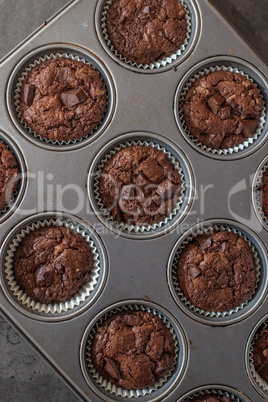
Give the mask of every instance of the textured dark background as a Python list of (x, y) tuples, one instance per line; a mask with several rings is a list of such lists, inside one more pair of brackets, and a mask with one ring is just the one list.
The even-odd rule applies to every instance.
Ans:
[[(0, 315), (0, 402), (74, 402), (79, 401), (76, 397), (45, 363)], [(47, 19), (69, 1), (66, 0), (0, 0), (0, 59)], [(248, 41), (264, 60), (268, 61), (268, 0), (210, 0)]]

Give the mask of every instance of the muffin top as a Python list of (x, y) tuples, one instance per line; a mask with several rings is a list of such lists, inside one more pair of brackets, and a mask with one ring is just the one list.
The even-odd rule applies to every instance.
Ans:
[(202, 144), (213, 149), (225, 149), (232, 148), (244, 142), (253, 135), (258, 125), (262, 110), (263, 105), (260, 92), (256, 85), (243, 75), (227, 71), (216, 71), (196, 80), (188, 91), (182, 104), (182, 108), (184, 113), (184, 119), (188, 129), (193, 137)]
[(117, 152), (104, 166), (100, 180), (100, 193), (103, 204), (106, 209), (110, 211), (114, 221), (126, 223), (130, 225), (146, 225), (156, 223), (163, 220), (174, 208), (179, 200), (181, 180), (179, 172), (175, 168), (165, 153), (155, 148), (148, 146), (141, 146), (137, 145), (124, 148)]
[(250, 246), (240, 235), (227, 231), (220, 231), (195, 237), (193, 241), (186, 246), (180, 256), (177, 267), (177, 273), (179, 285), (184, 295), (190, 303), (197, 307), (208, 311), (221, 312), (235, 308), (248, 300), (254, 291), (256, 283), (256, 270), (254, 264), (252, 250)]
[(26, 236), (19, 245), (16, 251), (13, 264), (15, 279), (28, 296), (37, 302), (48, 304), (52, 304), (64, 302), (70, 300), (83, 284), (89, 282), (90, 278), (89, 273), (93, 266), (93, 257), (88, 243), (76, 232), (69, 228), (54, 226), (50, 226), (35, 230)]
[(260, 188), (261, 194), (261, 198), (262, 208), (263, 212), (268, 219), (268, 170), (267, 168), (263, 175), (262, 184)]
[(0, 212), (3, 211), (8, 204), (12, 197), (18, 185), (18, 177), (19, 171), (18, 164), (15, 157), (12, 153), (3, 142), (0, 141)]
[(152, 313), (140, 311), (125, 311), (114, 314), (99, 327), (93, 341), (92, 349), (91, 353), (94, 366), (100, 375), (117, 386), (127, 390), (141, 389), (149, 387), (155, 384), (159, 378), (163, 377), (172, 369), (175, 355), (173, 338), (169, 330), (161, 320), (161, 319)]
[(106, 104), (106, 90), (104, 82), (98, 72), (88, 65), (82, 62), (61, 57), (48, 60), (32, 68), (24, 79), (21, 91), (20, 110), (24, 120), (30, 128), (43, 138), (59, 142), (63, 141), (67, 142), (76, 140), (86, 136), (99, 125), (104, 115)]
[(255, 368), (258, 374), (268, 383), (268, 328), (264, 328), (259, 332), (258, 337), (254, 343), (253, 360)]
[(232, 400), (230, 397), (226, 396), (215, 395), (211, 394), (206, 394), (208, 395), (202, 395), (198, 396), (193, 399), (191, 399), (191, 402), (231, 402)]
[(124, 57), (134, 63), (146, 65), (154, 62), (165, 57), (170, 56), (178, 50), (185, 41), (187, 30), (187, 26), (184, 8), (179, 0), (114, 0), (108, 11), (106, 24), (109, 37), (115, 49)]

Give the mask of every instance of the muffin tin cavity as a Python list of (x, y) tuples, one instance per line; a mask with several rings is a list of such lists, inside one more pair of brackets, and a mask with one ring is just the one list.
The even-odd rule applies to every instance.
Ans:
[(262, 199), (260, 187), (261, 187), (263, 180), (263, 176), (266, 172), (267, 175), (268, 165), (268, 156), (266, 156), (261, 162), (258, 167), (254, 175), (253, 181), (252, 184), (252, 201), (255, 212), (259, 220), (266, 230), (268, 231), (268, 216), (265, 215), (263, 211), (262, 204)]
[(246, 347), (245, 356), (245, 363), (248, 376), (250, 382), (256, 390), (261, 396), (266, 401), (268, 397), (268, 383), (256, 372), (253, 359), (254, 343), (257, 339), (259, 332), (260, 331), (268, 328), (268, 314), (266, 314), (255, 326), (251, 332), (248, 339)]
[[(101, 135), (105, 131), (111, 120), (114, 112), (115, 104), (115, 87), (113, 81), (109, 72), (100, 60), (90, 52), (77, 46), (58, 43), (44, 46), (36, 49), (24, 57), (18, 64), (13, 71), (8, 83), (6, 98), (8, 110), (11, 118), (17, 129), (28, 139), (35, 144), (46, 149), (57, 150), (68, 150), (76, 149), (82, 146), (89, 144)], [(81, 138), (68, 141), (59, 141), (46, 138), (42, 138), (39, 134), (34, 132), (26, 123), (23, 119), (19, 107), (21, 95), (21, 90), (23, 81), (28, 72), (34, 67), (45, 61), (53, 59), (63, 57), (71, 60), (84, 62), (98, 72), (106, 88), (106, 105), (102, 120), (91, 132)]]
[(14, 156), (18, 165), (18, 183), (14, 192), (8, 203), (6, 205), (3, 210), (0, 210), (0, 224), (5, 220), (17, 209), (20, 202), (23, 197), (26, 185), (27, 178), (27, 174), (26, 167), (22, 154), (18, 148), (9, 137), (0, 130), (0, 142), (4, 144), (7, 148)]
[(230, 387), (218, 385), (209, 385), (200, 387), (194, 389), (181, 397), (176, 401), (179, 402), (191, 402), (193, 401), (195, 397), (205, 396), (209, 398), (210, 396), (213, 397), (213, 396), (228, 397), (230, 398), (232, 402), (250, 402), (250, 399), (243, 393), (242, 392)]
[[(175, 301), (182, 310), (193, 319), (205, 324), (218, 326), (229, 325), (237, 322), (252, 314), (262, 303), (267, 293), (268, 284), (267, 281), (267, 255), (263, 245), (259, 238), (248, 228), (234, 221), (222, 220), (210, 220), (194, 226), (184, 233), (184, 234), (176, 243), (172, 251), (168, 261), (167, 274), (168, 283), (170, 291)], [(254, 263), (256, 271), (256, 288), (248, 300), (240, 305), (228, 311), (220, 312), (206, 311), (191, 304), (184, 295), (179, 286), (177, 275), (177, 263), (181, 253), (186, 245), (192, 241), (196, 236), (207, 233), (211, 233), (212, 230), (217, 232), (223, 230), (231, 231), (238, 234), (243, 237), (252, 249)]]
[(136, 72), (147, 73), (156, 73), (166, 71), (178, 65), (188, 58), (195, 47), (199, 38), (201, 21), (199, 10), (195, 1), (196, 0), (179, 0), (184, 7), (187, 26), (187, 34), (184, 42), (176, 52), (169, 57), (165, 57), (150, 64), (138, 64), (124, 58), (114, 47), (111, 42), (107, 31), (106, 22), (107, 11), (113, 2), (113, 0), (99, 0), (96, 8), (95, 17), (95, 23), (98, 36), (102, 45), (111, 58), (124, 67)]
[[(98, 154), (91, 165), (88, 177), (88, 193), (93, 209), (99, 218), (107, 227), (115, 232), (124, 236), (139, 239), (156, 237), (174, 228), (177, 224), (181, 222), (190, 208), (193, 196), (194, 188), (194, 182), (190, 165), (182, 151), (175, 147), (172, 143), (158, 135), (147, 133), (142, 133), (131, 133), (118, 137), (106, 145)], [(178, 171), (181, 177), (181, 191), (180, 198), (170, 214), (162, 221), (155, 224), (144, 226), (139, 226), (131, 224), (125, 224), (116, 222), (102, 204), (101, 198), (99, 192), (99, 184), (103, 166), (111, 156), (121, 149), (128, 147), (134, 145), (142, 145), (156, 148), (165, 153), (172, 164)]]
[[(158, 306), (151, 302), (144, 302), (144, 300), (127, 300), (112, 305), (101, 311), (87, 327), (82, 339), (80, 351), (80, 360), (84, 377), (88, 384), (100, 398), (111, 401), (117, 401), (130, 398), (138, 398), (141, 402), (158, 401), (162, 400), (166, 396), (179, 384), (184, 374), (186, 367), (188, 355), (188, 344), (184, 333), (178, 322), (163, 308)], [(158, 381), (154, 386), (140, 390), (125, 390), (114, 385), (98, 374), (92, 362), (91, 353), (92, 342), (95, 334), (104, 321), (115, 314), (121, 311), (140, 311), (149, 312), (159, 317), (164, 324), (169, 330), (173, 338), (175, 350), (175, 358), (173, 367), (167, 375)]]
[[(196, 150), (207, 156), (217, 159), (225, 160), (238, 159), (249, 155), (263, 145), (264, 145), (267, 139), (268, 122), (266, 117), (268, 100), (267, 81), (260, 71), (247, 62), (237, 58), (228, 56), (220, 56), (204, 60), (191, 68), (184, 76), (180, 82), (175, 93), (174, 108), (175, 118), (179, 129), (186, 141)], [(252, 137), (240, 144), (232, 148), (224, 149), (212, 149), (198, 142), (190, 133), (184, 120), (184, 114), (181, 105), (187, 93), (191, 86), (197, 79), (215, 71), (221, 71), (228, 71), (241, 74), (256, 84), (261, 93), (263, 104), (262, 113), (257, 127)]]
[[(1, 284), (6, 295), (11, 304), (21, 312), (29, 317), (44, 321), (61, 321), (74, 316), (82, 312), (94, 303), (101, 293), (103, 289), (107, 276), (108, 267), (105, 249), (100, 239), (86, 223), (79, 219), (68, 214), (54, 213), (45, 213), (36, 215), (21, 222), (10, 232), (3, 245), (1, 251)], [(50, 226), (62, 226), (76, 232), (87, 242), (92, 254), (93, 266), (89, 274), (89, 282), (82, 285), (78, 291), (68, 301), (56, 304), (46, 304), (34, 301), (22, 290), (15, 280), (13, 266), (14, 256), (17, 249), (23, 239), (28, 234), (40, 228)]]

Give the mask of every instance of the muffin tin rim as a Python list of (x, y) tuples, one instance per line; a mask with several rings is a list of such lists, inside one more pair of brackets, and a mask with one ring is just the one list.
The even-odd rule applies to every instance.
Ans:
[[(116, 87), (113, 76), (108, 67), (98, 56), (87, 48), (73, 43), (67, 44), (64, 42), (53, 42), (48, 44), (39, 46), (26, 53), (16, 64), (9, 75), (6, 89), (5, 100), (7, 108), (7, 114), (13, 124), (20, 134), (34, 145), (47, 150), (60, 152), (76, 150), (94, 143), (99, 137), (105, 133), (114, 118), (117, 100), (117, 94)], [(53, 145), (39, 139), (30, 134), (21, 124), (15, 109), (14, 98), (16, 84), (22, 72), (31, 64), (31, 60), (37, 60), (43, 57), (47, 54), (63, 53), (68, 51), (75, 56), (80, 54), (95, 67), (101, 76), (106, 86), (108, 100), (105, 114), (101, 123), (94, 133), (87, 138), (75, 144), (67, 145)]]
[[(265, 95), (261, 89), (259, 84), (262, 83), (268, 91), (268, 81), (263, 72), (251, 63), (239, 57), (227, 55), (219, 55), (206, 58), (193, 65), (183, 76), (178, 83), (175, 91), (174, 100), (174, 109), (173, 107), (175, 121), (179, 132), (191, 147), (196, 151), (207, 157), (218, 160), (227, 161), (242, 159), (250, 155), (261, 148), (267, 140), (268, 134), (268, 102), (265, 101)], [(261, 135), (249, 146), (243, 150), (236, 153), (223, 155), (216, 154), (202, 149), (201, 147), (194, 143), (184, 130), (183, 125), (180, 118), (179, 109), (180, 96), (186, 84), (194, 74), (212, 66), (216, 66), (219, 64), (227, 66), (234, 65), (234, 66), (244, 72), (243, 67), (244, 65), (250, 72), (252, 71), (258, 78), (258, 82), (254, 77), (254, 81), (260, 90), (263, 97), (264, 107), (266, 110), (265, 123)], [(252, 80), (253, 78), (251, 75), (247, 73)]]
[[(260, 238), (248, 227), (238, 222), (232, 220), (216, 218), (217, 219), (208, 219), (193, 225), (177, 239), (170, 252), (168, 259), (166, 271), (168, 287), (173, 299), (177, 306), (179, 308), (189, 317), (195, 321), (197, 321), (202, 324), (216, 327), (233, 325), (245, 319), (254, 313), (261, 305), (267, 297), (268, 281), (268, 259), (265, 246)], [(240, 311), (235, 313), (231, 316), (219, 317), (205, 317), (190, 310), (179, 298), (173, 284), (172, 273), (173, 262), (179, 246), (191, 233), (195, 232), (203, 227), (212, 226), (216, 225), (222, 225), (242, 231), (242, 233), (248, 240), (248, 234), (255, 240), (256, 244), (253, 243), (261, 262), (262, 271), (261, 272), (261, 278), (259, 282), (259, 285), (250, 301), (253, 305), (249, 306), (249, 304), (243, 307)], [(253, 301), (257, 296), (257, 300)], [(260, 255), (260, 249), (262, 253)]]
[[(162, 136), (151, 132), (135, 131), (119, 135), (111, 140), (103, 147), (98, 152), (91, 163), (87, 177), (87, 192), (89, 200), (94, 212), (103, 225), (116, 234), (130, 239), (141, 240), (157, 238), (166, 234), (183, 222), (193, 205), (196, 188), (196, 179), (193, 173), (193, 169), (191, 164), (184, 152), (171, 140), (169, 140)], [(109, 150), (114, 148), (118, 144), (136, 140), (149, 141), (156, 143), (167, 145), (175, 152), (170, 152), (173, 157), (179, 162), (184, 178), (186, 188), (182, 205), (178, 212), (170, 222), (162, 226), (161, 228), (144, 233), (137, 233), (125, 232), (117, 228), (108, 222), (108, 221), (101, 213), (95, 199), (93, 182), (95, 174), (101, 158), (105, 156)], [(181, 159), (186, 167), (187, 173), (189, 176), (189, 182), (188, 184), (185, 175), (185, 169), (182, 168), (180, 161)], [(180, 157), (180, 159), (176, 159), (176, 152)], [(187, 199), (187, 203), (183, 206), (183, 205)]]
[[(155, 310), (159, 313), (164, 315), (171, 324), (178, 339), (179, 349), (179, 357), (182, 353), (181, 362), (181, 367), (176, 367), (171, 376), (163, 386), (169, 382), (175, 375), (175, 380), (170, 384), (164, 394), (151, 398), (149, 397), (160, 391), (161, 387), (152, 394), (144, 396), (140, 396), (137, 398), (130, 398), (118, 397), (111, 394), (110, 395), (112, 399), (106, 399), (110, 401), (137, 400), (151, 402), (157, 402), (163, 400), (162, 398), (171, 394), (179, 385), (183, 379), (187, 369), (189, 358), (189, 342), (185, 330), (174, 315), (162, 306), (151, 301), (140, 299), (126, 299), (109, 305), (101, 310), (90, 322), (86, 327), (82, 336), (80, 344), (80, 350), (79, 354), (80, 366), (83, 376), (90, 389), (101, 398), (102, 398), (106, 395), (104, 390), (100, 391), (91, 377), (88, 371), (86, 360), (86, 348), (89, 335), (92, 329), (101, 318), (114, 309), (129, 305), (136, 306), (134, 305), (148, 307)], [(179, 366), (179, 358), (176, 364)], [(176, 374), (179, 369), (179, 375)]]
[[(12, 228), (2, 244), (0, 250), (1, 254), (0, 265), (0, 284), (5, 295), (12, 306), (21, 313), (27, 317), (37, 321), (50, 322), (60, 322), (68, 320), (77, 316), (83, 313), (91, 307), (99, 299), (105, 288), (109, 272), (109, 265), (108, 256), (105, 245), (100, 237), (90, 224), (75, 216), (68, 213), (51, 211), (53, 212), (45, 212), (36, 214), (23, 219)], [(77, 224), (81, 228), (88, 232), (97, 250), (97, 252), (100, 258), (100, 266), (99, 283), (92, 295), (87, 298), (79, 305), (63, 313), (57, 313), (53, 314), (49, 313), (42, 313), (36, 312), (27, 307), (23, 306), (13, 295), (7, 283), (4, 270), (4, 263), (8, 248), (12, 240), (17, 233), (25, 227), (37, 221), (47, 220), (45, 219), (57, 219), (70, 221)]]
[[(255, 213), (259, 221), (265, 229), (267, 232), (268, 230), (268, 225), (264, 219), (263, 218), (264, 212), (259, 210), (261, 209), (258, 206), (257, 198), (256, 195), (256, 191), (258, 187), (258, 181), (260, 173), (264, 166), (268, 164), (268, 155), (265, 156), (258, 165), (254, 173), (254, 176), (252, 181), (251, 192), (252, 203), (254, 210)], [(266, 171), (267, 169), (268, 171), (268, 165), (267, 167)]]

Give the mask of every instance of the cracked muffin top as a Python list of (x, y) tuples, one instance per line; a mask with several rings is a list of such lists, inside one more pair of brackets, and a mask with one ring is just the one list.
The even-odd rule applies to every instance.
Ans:
[(206, 311), (223, 312), (237, 307), (248, 300), (254, 291), (256, 284), (256, 271), (254, 263), (252, 250), (250, 246), (243, 237), (233, 232), (225, 231), (220, 231), (209, 234), (196, 236), (191, 243), (187, 244), (179, 258), (177, 266), (177, 273), (179, 285), (185, 297), (195, 306)]
[(106, 104), (106, 90), (104, 82), (98, 72), (88, 65), (82, 62), (60, 57), (59, 58), (48, 60), (32, 68), (24, 80), (21, 91), (20, 109), (23, 119), (31, 129), (43, 138), (54, 141), (65, 142), (73, 141), (86, 136), (99, 125), (104, 115)]
[(154, 62), (164, 57), (170, 56), (178, 50), (185, 41), (187, 30), (187, 26), (184, 7), (179, 0), (114, 0), (108, 11), (106, 24), (109, 37), (115, 49), (124, 57), (134, 63), (146, 65)]
[(258, 337), (254, 343), (253, 358), (254, 365), (257, 372), (268, 384), (268, 329), (264, 328), (259, 332)]
[(0, 211), (3, 211), (8, 204), (12, 197), (18, 185), (18, 177), (19, 171), (18, 164), (15, 157), (12, 153), (3, 142), (0, 141)]
[(169, 330), (161, 320), (160, 318), (152, 313), (140, 311), (126, 311), (115, 313), (98, 328), (94, 338), (91, 353), (94, 366), (100, 375), (117, 386), (127, 390), (141, 389), (153, 386), (160, 378), (165, 376), (173, 367), (175, 354), (173, 338)]
[(227, 396), (216, 395), (210, 394), (206, 394), (208, 395), (201, 395), (196, 397), (192, 399), (191, 398), (191, 402), (230, 402), (234, 399), (232, 398), (231, 400), (231, 398)]
[(35, 230), (26, 236), (19, 245), (16, 251), (13, 264), (15, 279), (28, 296), (37, 302), (48, 304), (52, 304), (64, 302), (70, 300), (83, 284), (88, 283), (90, 278), (89, 273), (93, 266), (93, 257), (88, 243), (76, 231), (64, 227), (54, 226), (50, 226)]
[(182, 103), (182, 107), (184, 114), (184, 119), (191, 135), (199, 142), (204, 145), (213, 149), (225, 149), (232, 148), (241, 144), (253, 135), (259, 123), (263, 106), (261, 94), (257, 86), (243, 75), (227, 71), (216, 71), (196, 80), (187, 93)]
[(181, 180), (179, 172), (175, 168), (166, 154), (158, 149), (148, 146), (136, 145), (124, 148), (117, 152), (104, 166), (100, 180), (100, 195), (104, 206), (111, 214), (114, 220), (118, 222), (123, 222), (130, 225), (150, 225), (161, 221), (169, 215), (179, 201), (180, 194)]

